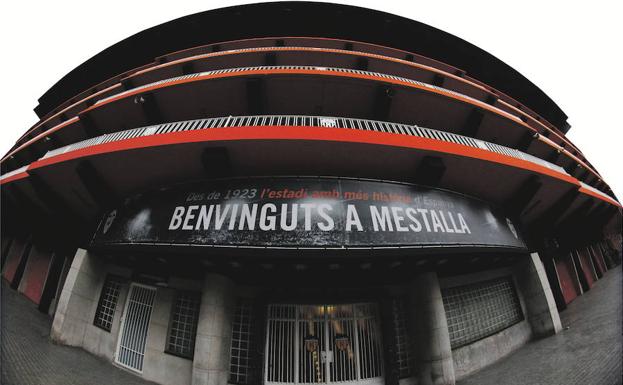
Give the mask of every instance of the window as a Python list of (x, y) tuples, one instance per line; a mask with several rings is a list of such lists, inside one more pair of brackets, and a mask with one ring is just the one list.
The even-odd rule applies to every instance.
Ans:
[(407, 318), (405, 302), (403, 299), (395, 299), (392, 301), (393, 315), (393, 325), (395, 333), (396, 343), (396, 352), (397, 366), (399, 370), (399, 378), (406, 378), (412, 376), (412, 365), (413, 357), (407, 327)]
[(199, 292), (182, 291), (177, 293), (173, 306), (169, 327), (167, 342), (167, 346), (165, 352), (179, 356), (192, 359), (194, 352), (195, 339), (200, 307), (200, 301), (201, 297)]
[(466, 345), (496, 333), (523, 320), (523, 314), (511, 276), (509, 276), (467, 285), (443, 289), (442, 294), (448, 325), (452, 349)]
[(109, 332), (111, 331), (115, 311), (120, 291), (121, 283), (121, 278), (112, 275), (108, 275), (104, 283), (100, 296), (93, 324), (96, 326)]
[(250, 357), (252, 338), (252, 306), (243, 300), (239, 300), (236, 305), (233, 322), (231, 345), (230, 376), (229, 383), (240, 384), (249, 384), (249, 379)]

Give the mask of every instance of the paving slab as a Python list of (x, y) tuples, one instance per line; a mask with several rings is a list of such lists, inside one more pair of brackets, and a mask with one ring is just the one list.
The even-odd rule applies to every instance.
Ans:
[(115, 366), (110, 362), (88, 353), (82, 349), (55, 344), (50, 340), (51, 318), (37, 310), (36, 305), (10, 288), (6, 282), (2, 279), (0, 308), (1, 366), (0, 384), (5, 385), (144, 385), (154, 385), (154, 384)]
[(613, 385), (622, 383), (622, 352), (623, 336), (622, 276), (621, 265), (605, 273), (603, 278), (597, 281), (591, 290), (576, 299), (560, 314), (563, 331), (556, 335), (531, 342), (501, 360), (458, 382), (457, 385), (559, 385)]

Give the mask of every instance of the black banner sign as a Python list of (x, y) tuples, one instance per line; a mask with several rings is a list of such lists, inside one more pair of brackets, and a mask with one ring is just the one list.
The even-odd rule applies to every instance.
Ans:
[(125, 206), (112, 211), (104, 217), (93, 239), (93, 245), (132, 244), (156, 244), (285, 247), (319, 248), (437, 246), (476, 245), (524, 248), (524, 244), (511, 222), (484, 202), (450, 192), (410, 185), (345, 179), (266, 178), (262, 179), (234, 179), (182, 186), (139, 196), (127, 201)]

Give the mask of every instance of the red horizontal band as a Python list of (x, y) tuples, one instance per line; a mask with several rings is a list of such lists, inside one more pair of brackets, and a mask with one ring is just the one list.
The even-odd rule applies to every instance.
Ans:
[(73, 159), (100, 154), (149, 147), (186, 143), (211, 141), (254, 140), (305, 140), (332, 141), (381, 145), (432, 151), (445, 153), (490, 161), (547, 175), (566, 182), (579, 186), (578, 180), (570, 176), (531, 162), (477, 148), (431, 139), (397, 134), (336, 128), (287, 126), (265, 126), (261, 127), (234, 127), (175, 132), (128, 139), (96, 145), (46, 158), (32, 163), (30, 168), (37, 168)]
[(0, 185), (4, 185), (4, 184), (8, 183), (21, 179), (28, 177), (30, 175), (25, 171), (24, 171), (3, 179), (1, 180), (0, 181)]

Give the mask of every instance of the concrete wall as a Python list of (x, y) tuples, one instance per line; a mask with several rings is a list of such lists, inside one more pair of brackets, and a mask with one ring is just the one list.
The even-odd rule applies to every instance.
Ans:
[[(142, 377), (160, 384), (169, 385), (190, 385), (195, 374), (200, 384), (226, 384), (229, 370), (229, 353), (235, 289), (229, 279), (215, 275), (208, 275), (205, 282), (173, 278), (169, 279), (168, 287), (158, 287), (150, 320), (148, 331)], [(106, 264), (103, 260), (85, 250), (79, 249), (74, 257), (59, 298), (52, 327), (51, 338), (55, 341), (63, 344), (80, 347), (91, 353), (113, 362), (117, 346), (121, 323), (131, 281), (131, 270), (118, 266)], [(176, 290), (202, 291), (202, 299), (195, 354), (195, 368), (193, 364), (193, 360), (166, 353), (168, 329)], [(113, 274), (127, 279), (126, 283), (122, 284), (110, 333), (92, 324), (103, 285), (107, 274)]]
[(458, 286), (505, 276), (512, 276), (525, 319), (518, 323), (495, 334), (468, 345), (453, 350), (452, 354), (456, 378), (459, 380), (476, 371), (502, 358), (530, 341), (533, 336), (541, 337), (557, 333), (561, 328), (559, 315), (544, 267), (538, 255), (534, 253), (523, 258), (513, 268), (505, 268), (440, 279), (440, 284), (442, 288)]
[(416, 375), (419, 385), (453, 385), (455, 381), (455, 375), (453, 365), (447, 321), (442, 299), (438, 278), (435, 272), (418, 274), (410, 288), (410, 319), (412, 323), (409, 328), (412, 336), (416, 358)]
[(65, 256), (58, 283), (54, 297), (51, 302), (48, 314), (53, 318), (56, 312), (57, 305), (63, 290), (67, 276), (71, 267), (73, 261), (74, 255)]
[(111, 331), (109, 332), (93, 325), (94, 317), (107, 272), (128, 278), (131, 271), (113, 266), (106, 266), (101, 258), (97, 257), (82, 249), (78, 249), (66, 277), (56, 308), (51, 334), (51, 338), (55, 341), (63, 344), (80, 347), (96, 355), (112, 360), (114, 356), (121, 317), (128, 289), (128, 285), (122, 285), (117, 304)]
[(516, 264), (515, 271), (520, 290), (525, 301), (526, 310), (525, 314), (535, 336), (542, 337), (551, 335), (557, 333), (562, 329), (559, 315), (551, 288), (542, 261), (537, 253), (533, 253), (529, 256)]
[[(119, 333), (122, 315), (129, 288), (128, 284), (121, 285), (112, 325), (110, 332), (93, 325), (94, 318), (99, 300), (105, 281), (107, 274), (113, 274), (125, 278), (129, 278), (131, 273), (129, 269), (103, 264), (101, 261), (99, 264), (100, 268), (94, 284), (95, 290), (89, 304), (90, 308), (86, 312), (86, 316), (85, 335), (82, 347), (86, 350), (94, 354), (109, 360), (114, 360), (114, 356)], [(98, 258), (96, 255), (90, 258)]]
[[(487, 337), (468, 345), (452, 350), (452, 355), (456, 379), (459, 380), (476, 371), (497, 361), (527, 343), (532, 337), (532, 331), (529, 323), (524, 320), (491, 336)], [(518, 297), (524, 316), (527, 312), (527, 306), (513, 269), (509, 268), (502, 268), (458, 276), (441, 278), (440, 282), (441, 288), (446, 288), (484, 281), (506, 276), (512, 276), (514, 284), (518, 291)]]
[(530, 341), (532, 334), (529, 323), (525, 320), (496, 334), (452, 351), (455, 371), (456, 379), (460, 380), (470, 374), (487, 366), (504, 357)]
[(197, 331), (193, 368), (192, 385), (226, 385), (229, 377), (229, 366), (233, 313), (235, 305), (235, 286), (229, 278), (215, 274), (207, 274), (205, 278), (202, 291), (201, 306)]
[(143, 371), (143, 377), (147, 379), (161, 384), (172, 385), (180, 384), (181, 385), (191, 384), (193, 365), (193, 360), (165, 353), (164, 351), (167, 345), (167, 334), (176, 290), (182, 290), (201, 291), (201, 282), (174, 278), (171, 278), (168, 283), (170, 288), (158, 288), (150, 321), (146, 345), (145, 357)]

